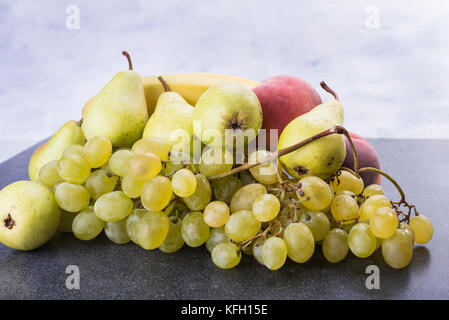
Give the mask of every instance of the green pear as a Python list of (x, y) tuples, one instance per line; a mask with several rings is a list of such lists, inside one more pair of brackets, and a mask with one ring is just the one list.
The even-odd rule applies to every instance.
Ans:
[[(336, 173), (343, 163), (346, 155), (345, 145), (343, 136), (338, 134), (334, 134), (323, 137), (308, 144), (295, 151), (285, 155), (280, 158), (281, 163), (288, 173), (296, 178), (300, 178), (307, 175), (314, 175), (319, 177), (325, 179)], [(280, 136), (278, 144), (278, 150), (282, 149), (292, 145), (337, 125), (342, 126), (344, 113), (343, 108), (339, 101), (335, 100), (331, 100), (317, 106), (310, 111), (294, 119), (285, 127)]]
[(57, 132), (45, 143), (38, 148), (33, 154), (30, 160), (28, 170), (30, 179), (36, 182), (39, 178), (39, 172), (42, 166), (51, 161), (60, 159), (66, 147), (73, 144), (84, 144), (86, 140), (85, 139), (79, 122), (71, 120), (67, 122), (59, 128)]
[(250, 89), (244, 86), (234, 83), (222, 83), (209, 88), (200, 98), (196, 104), (193, 116), (194, 126), (194, 133), (205, 145), (215, 144), (232, 148), (244, 143), (245, 145), (256, 137), (262, 125), (262, 111), (260, 103), (254, 92)]
[(39, 247), (47, 242), (54, 235), (58, 228), (60, 221), (61, 211), (56, 202), (53, 193), (46, 187), (38, 182), (30, 181), (18, 181), (7, 186), (0, 191), (0, 242), (9, 247), (18, 250), (32, 250)]
[(131, 61), (128, 53), (122, 53), (128, 58), (129, 64), (129, 70), (117, 73), (101, 91), (91, 99), (83, 109), (83, 119), (82, 128), (85, 136), (88, 140), (98, 136), (108, 137), (114, 147), (131, 147), (135, 141), (140, 139), (144, 128), (148, 118), (148, 114), (143, 85), (139, 74), (133, 70)]
[(162, 139), (168, 143), (172, 147), (176, 145), (183, 146), (191, 143), (193, 134), (192, 119), (194, 108), (186, 102), (182, 96), (175, 92), (168, 91), (161, 94), (158, 99), (154, 112), (151, 116), (146, 125), (143, 134), (143, 138), (150, 137), (157, 137)]
[(184, 98), (179, 94), (175, 92), (171, 91), (168, 91), (161, 94), (158, 99), (155, 107), (155, 111), (159, 110), (157, 109), (162, 109), (162, 107), (168, 104), (175, 103), (187, 104), (190, 106)]

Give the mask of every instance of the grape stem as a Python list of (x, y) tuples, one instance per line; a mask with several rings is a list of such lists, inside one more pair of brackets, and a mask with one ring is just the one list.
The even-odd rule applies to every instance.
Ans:
[[(397, 213), (406, 216), (400, 221), (402, 222), (404, 221), (409, 222), (412, 211), (413, 211), (415, 216), (419, 215), (415, 205), (409, 204), (406, 200), (404, 191), (402, 189), (395, 179), (390, 176), (390, 175), (379, 169), (371, 167), (364, 167), (359, 170), (359, 172), (364, 172), (369, 171), (377, 173), (383, 176), (389, 180), (395, 187), (399, 193), (401, 197), (399, 201), (391, 201), (392, 206)], [(407, 208), (408, 212), (406, 213), (400, 210), (401, 205)]]
[(344, 134), (347, 138), (351, 146), (354, 158), (354, 172), (359, 179), (359, 169), (357, 153), (348, 131), (342, 126), (335, 126), (318, 134), (317, 134), (285, 148), (276, 151), (254, 163), (245, 163), (225, 173), (209, 177), (210, 180), (219, 179), (254, 167), (272, 161), (292, 152), (293, 152), (309, 143), (326, 136), (333, 134)]
[(400, 202), (404, 202), (405, 200), (405, 194), (400, 186), (396, 181), (395, 179), (394, 179), (389, 175), (383, 171), (376, 168), (370, 167), (364, 167), (359, 170), (359, 172), (364, 172), (369, 171), (377, 173), (382, 175), (386, 178), (391, 182), (392, 182), (398, 191), (401, 197)]
[[(260, 237), (263, 237), (265, 240), (267, 237), (267, 233), (272, 230), (273, 226), (273, 222), (270, 222), (268, 226), (263, 232), (259, 232), (258, 234), (251, 238), (244, 241), (239, 244), (240, 248), (241, 252), (242, 251), (247, 248), (247, 246), (255, 240)], [(274, 223), (278, 224), (280, 228), (278, 232), (277, 232), (272, 236), (279, 236), (283, 229), (283, 226), (281, 222), (277, 220), (274, 220)]]

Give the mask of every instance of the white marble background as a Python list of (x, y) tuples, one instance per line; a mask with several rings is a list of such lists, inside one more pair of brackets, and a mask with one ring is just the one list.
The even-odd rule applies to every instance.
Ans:
[[(188, 72), (209, 72), (230, 74), (260, 80), (276, 74), (292, 74), (302, 77), (318, 88), (319, 81), (325, 80), (338, 91), (346, 110), (346, 127), (368, 138), (447, 138), (449, 131), (449, 110), (447, 101), (449, 90), (449, 1), (392, 0), (317, 1), (208, 0), (95, 1), (32, 1), (0, 0), (0, 162), (51, 134), (67, 119), (79, 119), (82, 105), (118, 71), (128, 67), (120, 52), (125, 49), (132, 53), (135, 69), (143, 75)], [(66, 7), (76, 5), (80, 12), (80, 28), (69, 30), (66, 25)]]

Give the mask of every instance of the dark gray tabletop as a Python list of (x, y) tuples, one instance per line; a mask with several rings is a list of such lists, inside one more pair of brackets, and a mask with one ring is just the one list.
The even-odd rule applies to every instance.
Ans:
[[(381, 140), (371, 141), (379, 153), (383, 169), (396, 178), (406, 192), (408, 200), (417, 205), (419, 211), (430, 218), (434, 226), (434, 238), (425, 246), (416, 246), (412, 263), (405, 270), (393, 270), (384, 263), (379, 250), (369, 259), (359, 259), (350, 254), (343, 262), (336, 264), (326, 263), (319, 246), (312, 259), (303, 265), (287, 261), (283, 269), (273, 272), (260, 265), (251, 257), (244, 256), (238, 267), (232, 270), (220, 270), (214, 266), (206, 249), (185, 247), (175, 254), (165, 254), (158, 250), (146, 251), (133, 244), (121, 245), (112, 244), (102, 235), (93, 241), (85, 242), (78, 240), (71, 234), (62, 234), (40, 249), (30, 252), (19, 252), (0, 245), (0, 299), (179, 299), (449, 299), (449, 201), (449, 140)], [(27, 164), (33, 149), (29, 149), (0, 165), (0, 189), (14, 181), (27, 178)], [(67, 265), (77, 265), (80, 271), (80, 290), (70, 290), (65, 287)], [(378, 265), (380, 272), (380, 289), (367, 290), (365, 283), (368, 276), (365, 272), (368, 265)], [(383, 180), (382, 185), (391, 199), (395, 193), (391, 184)]]

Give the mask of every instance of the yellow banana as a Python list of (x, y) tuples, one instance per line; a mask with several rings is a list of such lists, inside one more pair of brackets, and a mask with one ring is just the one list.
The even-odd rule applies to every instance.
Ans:
[[(219, 83), (226, 82), (235, 82), (246, 86), (252, 88), (258, 84), (258, 82), (238, 77), (220, 74), (204, 73), (186, 73), (184, 74), (176, 74), (162, 75), (162, 77), (168, 85), (172, 91), (179, 93), (188, 103), (194, 106), (201, 95), (210, 87)], [(149, 76), (142, 78), (149, 115), (153, 113), (159, 95), (165, 91), (157, 76)]]

